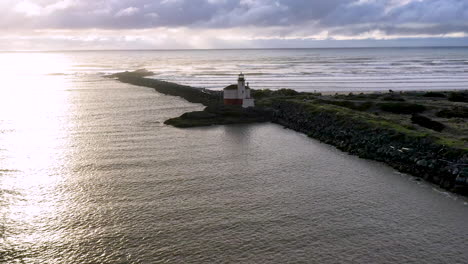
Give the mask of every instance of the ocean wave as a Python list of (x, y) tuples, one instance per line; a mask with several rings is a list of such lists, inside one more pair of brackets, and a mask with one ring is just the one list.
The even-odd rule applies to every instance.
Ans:
[(78, 64), (76, 65), (71, 65), (72, 67), (77, 68), (93, 68), (91, 69), (100, 68), (110, 68), (114, 67), (112, 65), (102, 64)]
[(69, 75), (71, 74), (61, 73), (49, 73), (45, 75), (54, 76), (64, 76)]

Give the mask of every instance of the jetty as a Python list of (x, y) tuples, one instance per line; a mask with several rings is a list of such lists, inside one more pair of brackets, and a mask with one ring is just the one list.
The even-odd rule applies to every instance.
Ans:
[(438, 185), (450, 191), (468, 195), (468, 106), (468, 91), (426, 92), (397, 92), (362, 94), (347, 94), (323, 95), (319, 93), (302, 93), (289, 89), (282, 89), (274, 91), (266, 89), (249, 91), (249, 97), (255, 98), (255, 107), (243, 107), (238, 104), (230, 105), (224, 103), (223, 92), (196, 88), (148, 78), (155, 74), (142, 70), (120, 73), (107, 76), (126, 83), (152, 88), (161, 93), (181, 97), (192, 103), (199, 103), (206, 106), (204, 110), (184, 114), (168, 120), (164, 123), (182, 128), (202, 126), (260, 122), (273, 122), (303, 133), (346, 152), (364, 158), (383, 162), (402, 172), (407, 173)]

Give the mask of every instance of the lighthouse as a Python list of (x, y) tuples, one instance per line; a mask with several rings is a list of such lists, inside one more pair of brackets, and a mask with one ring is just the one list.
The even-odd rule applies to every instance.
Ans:
[(243, 73), (240, 73), (238, 77), (238, 81), (237, 85), (234, 84), (226, 87), (223, 91), (224, 103), (226, 105), (240, 105), (244, 108), (255, 107), (254, 100), (251, 96), (251, 91), (250, 87), (246, 83), (245, 77)]

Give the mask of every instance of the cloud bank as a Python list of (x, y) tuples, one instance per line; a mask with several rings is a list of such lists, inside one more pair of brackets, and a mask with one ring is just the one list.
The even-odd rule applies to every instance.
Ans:
[(210, 48), (251, 47), (268, 46), (268, 41), (273, 48), (293, 42), (306, 46), (321, 40), (325, 46), (334, 41), (364, 41), (407, 39), (430, 39), (429, 43), (443, 43), (446, 39), (457, 38), (462, 39), (468, 36), (468, 1), (464, 0), (270, 0), (1, 0), (0, 5), (2, 12), (0, 19), (0, 38), (4, 43), (0, 45), (0, 49), (6, 49), (5, 41), (21, 46), (26, 46), (30, 43), (78, 48), (89, 47), (125, 48), (129, 47), (140, 48)]

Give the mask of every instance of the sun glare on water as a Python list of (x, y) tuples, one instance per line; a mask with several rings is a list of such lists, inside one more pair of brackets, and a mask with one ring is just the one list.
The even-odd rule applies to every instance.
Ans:
[[(32, 169), (37, 172), (48, 168), (56, 157), (56, 153), (49, 153), (62, 144), (66, 137), (66, 128), (68, 124), (67, 113), (69, 109), (68, 92), (70, 82), (63, 76), (49, 75), (67, 67), (67, 62), (65, 58), (57, 54), (6, 53), (8, 54), (0, 54), (0, 80), (2, 84), (0, 91), (0, 129), (9, 129), (3, 132), (1, 143), (9, 158), (2, 160), (3, 166), (12, 167), (16, 170)], [(40, 179), (28, 179), (35, 181)]]
[[(52, 217), (57, 210), (56, 201), (63, 199), (55, 189), (62, 179), (68, 153), (69, 137), (68, 130), (72, 124), (70, 116), (70, 81), (64, 76), (54, 74), (65, 70), (69, 65), (67, 58), (59, 54), (49, 53), (0, 53), (0, 190), (4, 192), (13, 191), (18, 194), (20, 198), (6, 203), (8, 207), (0, 208), (0, 214), (26, 228), (43, 226), (45, 216)], [(4, 243), (33, 243), (42, 238), (29, 236), (27, 231), (20, 236), (11, 236), (13, 240)], [(43, 194), (56, 192), (56, 197), (47, 200)]]

